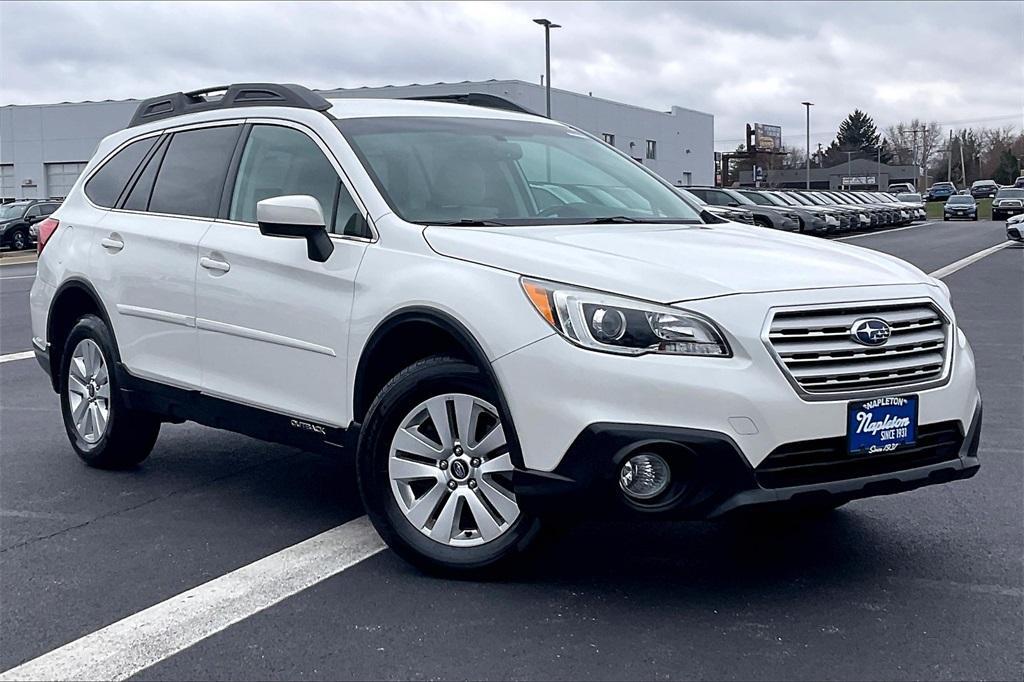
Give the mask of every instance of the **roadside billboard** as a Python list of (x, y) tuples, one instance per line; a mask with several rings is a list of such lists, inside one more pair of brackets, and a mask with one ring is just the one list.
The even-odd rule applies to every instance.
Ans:
[(754, 146), (757, 151), (780, 151), (782, 148), (782, 131), (781, 126), (755, 123), (753, 127), (754, 136)]

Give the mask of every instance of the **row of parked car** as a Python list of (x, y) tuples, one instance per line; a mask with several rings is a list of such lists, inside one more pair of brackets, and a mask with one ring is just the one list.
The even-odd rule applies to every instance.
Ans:
[(709, 187), (687, 187), (678, 191), (708, 218), (753, 224), (769, 228), (826, 236), (858, 230), (907, 225), (926, 218), (925, 206), (919, 194), (895, 195), (888, 192), (823, 190), (787, 190)]
[(969, 195), (976, 199), (995, 198), (1002, 189), (1024, 189), (1024, 174), (1011, 185), (1001, 186), (993, 180), (978, 180), (972, 183), (970, 187), (958, 190), (955, 184), (951, 182), (936, 182), (927, 190), (924, 196), (926, 201), (943, 201), (954, 195)]

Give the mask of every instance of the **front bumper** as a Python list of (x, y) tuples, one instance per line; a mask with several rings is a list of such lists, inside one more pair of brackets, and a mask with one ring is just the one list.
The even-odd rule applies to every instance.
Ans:
[[(848, 301), (931, 299), (951, 317), (952, 313), (935, 288), (922, 284), (883, 287), (752, 293), (687, 302), (680, 306), (714, 320), (725, 334), (734, 356), (726, 358), (676, 356), (652, 354), (632, 357), (581, 349), (555, 333), (496, 359), (491, 366), (503, 392), (520, 446), (518, 467), (543, 472), (554, 472), (576, 439), (592, 424), (640, 424), (728, 435), (750, 466), (757, 468), (775, 449), (790, 443), (838, 437), (846, 433), (849, 399), (867, 399), (873, 395), (801, 397), (762, 337), (765, 325), (776, 308), (832, 306)], [(908, 386), (878, 391), (878, 395), (919, 395), (919, 424), (955, 421), (964, 432), (969, 426), (978, 396), (973, 353), (963, 333), (954, 329), (950, 336), (953, 354), (944, 384), (928, 388)]]
[[(967, 430), (944, 425), (922, 426), (918, 447), (865, 459), (840, 454), (837, 449), (829, 462), (817, 461), (789, 467), (785, 479), (779, 476), (780, 468), (767, 463), (751, 468), (733, 440), (725, 434), (697, 430), (623, 424), (592, 424), (580, 434), (557, 469), (550, 473), (516, 471), (513, 482), (521, 507), (537, 514), (564, 513), (565, 509), (612, 512), (625, 511), (676, 518), (712, 518), (744, 508), (778, 505), (840, 504), (855, 499), (896, 493), (974, 476), (979, 469), (978, 451), (982, 421), (982, 406), (979, 398)], [(668, 460), (674, 475), (668, 490), (649, 502), (632, 501), (618, 490), (618, 472), (630, 453), (657, 450)], [(829, 452), (819, 441), (787, 445), (790, 450), (810, 447), (812, 452)]]

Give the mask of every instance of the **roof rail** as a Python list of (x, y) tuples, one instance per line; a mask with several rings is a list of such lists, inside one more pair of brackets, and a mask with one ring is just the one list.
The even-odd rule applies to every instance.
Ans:
[(533, 115), (538, 115), (537, 113), (506, 99), (485, 93), (469, 93), (465, 94), (436, 95), (408, 97), (403, 99), (413, 100), (443, 102), (503, 110)]
[[(178, 92), (147, 99), (140, 103), (128, 126), (132, 127), (155, 121), (203, 111), (251, 106), (276, 106), (308, 109), (324, 112), (332, 106), (325, 98), (303, 86), (292, 84), (252, 83), (243, 83), (202, 89), (189, 92)], [(212, 93), (222, 93), (220, 96), (209, 97)]]

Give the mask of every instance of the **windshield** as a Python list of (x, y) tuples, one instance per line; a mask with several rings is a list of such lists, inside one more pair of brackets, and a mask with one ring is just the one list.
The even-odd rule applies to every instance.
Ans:
[(777, 206), (782, 205), (782, 203), (771, 199), (761, 193), (755, 192), (741, 191), (737, 193), (747, 198), (757, 205), (768, 206)]
[(908, 202), (921, 202), (922, 198), (921, 194), (915, 193), (902, 193), (897, 195), (897, 199), (901, 201)]
[(0, 206), (0, 220), (10, 220), (20, 218), (25, 212), (28, 204), (21, 204), (14, 203)]
[(803, 205), (788, 196), (784, 193), (772, 192), (765, 192), (766, 195), (779, 201), (780, 205), (797, 206)]
[(719, 190), (741, 205), (748, 206), (757, 205), (755, 202), (739, 192), (730, 189), (722, 188)]
[(816, 205), (822, 206), (827, 205), (834, 205), (828, 202), (819, 195), (813, 192), (809, 193), (806, 192), (802, 195), (812, 203)]
[(1000, 189), (997, 193), (996, 198), (1024, 198), (1024, 189), (1003, 188), (1005, 189)]
[(947, 203), (954, 204), (974, 204), (975, 202), (974, 198), (968, 195), (955, 195), (950, 197), (947, 201)]
[(335, 123), (353, 148), (387, 203), (403, 220), (424, 224), (533, 225), (608, 222), (645, 222), (702, 223), (697, 211), (671, 188), (624, 155), (586, 135), (561, 125), (541, 122), (494, 119), (436, 117), (383, 117), (339, 120)]
[(794, 201), (802, 205), (809, 206), (816, 205), (808, 198), (800, 194), (796, 193), (787, 193), (786, 195)]

